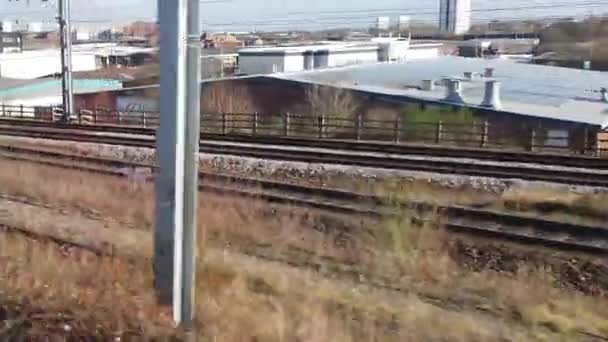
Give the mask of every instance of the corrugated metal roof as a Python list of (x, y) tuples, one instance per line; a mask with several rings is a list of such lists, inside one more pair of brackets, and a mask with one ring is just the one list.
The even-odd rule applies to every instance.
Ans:
[[(61, 95), (61, 80), (51, 79), (42, 79), (32, 80), (28, 82), (22, 82), (12, 83), (10, 79), (0, 79), (0, 85), (5, 85), (0, 88), (0, 102), (4, 101), (8, 101), (32, 99)], [(121, 89), (122, 82), (114, 80), (104, 79), (73, 79), (74, 93), (80, 93), (93, 91)], [(14, 86), (9, 86), (11, 82)]]
[[(465, 72), (474, 72), (483, 73), (485, 68), (490, 67), (494, 68), (494, 79), (501, 81), (501, 95), (504, 111), (533, 116), (586, 123), (595, 125), (608, 126), (608, 103), (601, 102), (599, 94), (590, 91), (608, 86), (608, 73), (529, 64), (503, 59), (477, 59), (446, 56), (441, 58), (418, 60), (395, 64), (383, 64), (361, 65), (351, 67), (285, 74), (272, 75), (274, 77), (309, 82), (345, 86), (349, 88), (392, 95), (399, 95), (436, 101), (444, 98), (446, 88), (440, 87), (433, 91), (424, 91), (412, 88), (420, 85), (423, 79), (463, 78)], [(484, 81), (463, 81), (463, 89), (462, 93), (467, 105), (476, 106), (482, 102), (484, 94)]]

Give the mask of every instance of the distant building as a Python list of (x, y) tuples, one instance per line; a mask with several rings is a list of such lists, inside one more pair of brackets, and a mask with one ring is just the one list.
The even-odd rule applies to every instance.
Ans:
[(379, 55), (378, 51), (379, 49), (378, 44), (324, 44), (319, 45), (298, 46), (286, 47), (256, 48), (239, 49), (239, 72), (242, 74), (264, 74), (300, 71), (357, 64), (378, 62)]
[(381, 30), (388, 30), (390, 27), (390, 18), (386, 16), (381, 16), (383, 17), (378, 17), (376, 20), (376, 29)]
[(471, 26), (471, 0), (440, 0), (439, 26), (440, 30), (449, 33), (458, 35), (468, 32)]
[(389, 62), (438, 57), (440, 44), (411, 44), (410, 40), (390, 37), (379, 37), (366, 42), (357, 42), (334, 44), (307, 45), (284, 47), (256, 48), (239, 49), (239, 73), (247, 75), (295, 72), (306, 70), (332, 68), (358, 64), (373, 64), (381, 62)]
[(23, 38), (21, 33), (17, 32), (0, 32), (0, 53), (17, 52), (21, 52), (23, 49)]
[(24, 32), (28, 30), (28, 25), (26, 22), (16, 19), (18, 20), (5, 20), (1, 22), (1, 28), (2, 32)]
[(54, 20), (46, 20), (42, 21), (36, 21), (30, 22), (26, 25), (28, 25), (27, 31), (33, 33), (40, 33), (49, 32), (57, 30), (57, 26), (58, 26), (57, 22)]
[[(8, 106), (17, 106), (22, 105), (27, 107), (32, 106), (52, 106), (61, 104), (61, 80), (50, 78), (43, 78), (27, 80), (0, 78), (0, 104)], [(109, 79), (73, 79), (73, 89), (75, 94), (108, 90), (122, 89), (122, 84), (120, 81)], [(36, 113), (30, 110), (21, 114), (17, 108), (12, 108), (15, 115), (23, 115), (27, 117), (34, 117)], [(5, 109), (6, 112), (12, 109)]]
[(10, 0), (6, 1), (0, 1), (0, 19), (2, 22), (2, 31), (7, 32), (24, 32), (28, 31), (33, 32), (47, 32), (56, 29), (56, 21), (49, 19), (43, 21), (37, 20), (32, 20), (30, 13), (34, 13), (42, 11), (53, 11), (54, 6), (49, 0)]
[(207, 49), (210, 48), (227, 49), (241, 47), (244, 45), (244, 42), (240, 40), (235, 36), (231, 34), (227, 33), (215, 33), (213, 34), (203, 34), (203, 48)]
[(96, 66), (101, 68), (122, 67), (135, 67), (144, 65), (153, 62), (157, 50), (153, 48), (144, 48), (132, 46), (110, 46), (112, 47), (101, 48), (95, 51)]
[(411, 17), (409, 16), (404, 15), (400, 15), (398, 19), (398, 27), (400, 31), (404, 31), (409, 29), (410, 27)]
[(156, 23), (152, 22), (137, 21), (122, 28), (123, 35), (133, 37), (139, 37), (146, 38), (155, 35), (158, 31), (158, 27)]

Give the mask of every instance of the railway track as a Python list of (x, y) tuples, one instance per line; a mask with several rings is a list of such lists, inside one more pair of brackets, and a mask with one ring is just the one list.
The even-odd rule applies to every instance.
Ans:
[[(462, 206), (446, 206), (437, 208), (428, 204), (411, 202), (406, 203), (390, 202), (383, 197), (340, 190), (304, 186), (254, 179), (204, 173), (200, 173), (200, 191), (254, 198), (270, 202), (315, 208), (333, 212), (381, 217), (402, 215), (405, 208), (419, 215), (438, 209), (445, 219), (443, 226), (449, 231), (477, 236), (480, 235), (501, 240), (597, 255), (608, 255), (608, 228), (573, 224), (542, 219), (537, 217)], [(124, 169), (155, 169), (152, 165), (133, 163), (118, 160), (89, 157), (4, 145), (0, 145), (0, 157), (86, 171), (125, 176)]]
[[(414, 158), (410, 156), (381, 153), (364, 153), (360, 151), (338, 150), (331, 148), (295, 148), (284, 141), (279, 145), (268, 143), (256, 144), (230, 141), (201, 140), (200, 147), (201, 153), (255, 158), (269, 160), (327, 164), (415, 171), (421, 172), (509, 179), (516, 179), (598, 187), (608, 187), (608, 170), (596, 167), (592, 170), (555, 168), (525, 165), (513, 165), (477, 163), (466, 160), (443, 160)], [(8, 126), (0, 126), (0, 135), (25, 137), (137, 147), (155, 148), (154, 136), (134, 136), (124, 135), (134, 128), (120, 127), (118, 133), (105, 131), (109, 127), (94, 126), (96, 131), (81, 129), (74, 129), (70, 124), (69, 129), (63, 128)], [(585, 158), (596, 163), (602, 163), (605, 159)]]
[[(567, 155), (554, 153), (545, 153), (459, 147), (434, 146), (415, 144), (399, 144), (378, 142), (343, 140), (294, 138), (296, 137), (280, 137), (264, 136), (208, 134), (202, 133), (200, 139), (221, 142), (246, 143), (253, 143), (261, 145), (285, 145), (289, 146), (354, 151), (437, 157), (462, 158), (481, 160), (520, 163), (530, 163), (544, 165), (557, 165), (571, 167), (602, 169), (608, 170), (608, 158), (601, 158), (586, 156)], [(64, 124), (40, 121), (18, 119), (6, 119), (0, 118), (0, 125), (35, 127), (44, 128), (59, 128), (84, 130), (94, 132), (120, 133), (146, 136), (155, 136), (156, 130), (151, 128), (111, 125), (94, 125)]]

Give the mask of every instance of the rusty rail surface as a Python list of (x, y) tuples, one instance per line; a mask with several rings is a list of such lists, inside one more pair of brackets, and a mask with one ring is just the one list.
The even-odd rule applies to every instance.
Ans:
[[(330, 148), (331, 145), (306, 146), (284, 141), (268, 141), (264, 143), (248, 140), (227, 140), (215, 141), (202, 139), (200, 145), (201, 153), (255, 158), (269, 160), (327, 164), (415, 171), (431, 173), (485, 177), (504, 179), (516, 179), (598, 187), (608, 187), (608, 173), (603, 169), (604, 165), (600, 163), (601, 159), (590, 159), (593, 166), (588, 169), (576, 169), (552, 168), (523, 164), (477, 163), (465, 158), (456, 159), (414, 158), (409, 154), (377, 153), (359, 153), (359, 150), (349, 151), (345, 145), (343, 149)], [(118, 135), (109, 131), (98, 132), (80, 129), (38, 127), (0, 126), (0, 135), (50, 139), (57, 140), (149, 148), (155, 148), (155, 138), (148, 132), (147, 136), (135, 135), (126, 135), (123, 127)], [(578, 163), (586, 163), (578, 159)]]

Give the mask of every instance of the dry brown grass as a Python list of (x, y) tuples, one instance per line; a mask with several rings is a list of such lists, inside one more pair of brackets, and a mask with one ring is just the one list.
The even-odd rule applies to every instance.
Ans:
[[(305, 272), (282, 265), (246, 258), (228, 253), (208, 253), (202, 263), (200, 271), (197, 326), (201, 334), (200, 340), (235, 341), (300, 341), (395, 341), (446, 338), (457, 341), (483, 340), (490, 341), (498, 334), (491, 329), (496, 325), (478, 322), (472, 317), (436, 307), (413, 296), (391, 294), (351, 284), (321, 278), (313, 273)], [(167, 310), (157, 306), (151, 288), (151, 275), (148, 263), (143, 261), (132, 264), (116, 259), (98, 258), (86, 253), (74, 252), (67, 255), (55, 246), (32, 241), (19, 236), (2, 234), (0, 238), (1, 256), (4, 262), (0, 272), (0, 307), (4, 307), (6, 297), (20, 303), (34, 303), (23, 307), (9, 321), (18, 322), (13, 334), (55, 334), (65, 336), (64, 325), (69, 325), (75, 334), (109, 338), (128, 334), (142, 337), (166, 336), (172, 333), (170, 319)], [(525, 336), (521, 331), (512, 336)], [(21, 322), (22, 315), (28, 317)]]
[[(525, 269), (514, 275), (489, 272), (471, 273), (458, 266), (446, 253), (445, 240), (437, 230), (412, 226), (406, 218), (383, 223), (358, 222), (363, 233), (355, 236), (346, 247), (337, 248), (331, 236), (311, 228), (331, 228), (340, 221), (328, 221), (316, 213), (290, 208), (274, 211), (263, 203), (226, 198), (206, 198), (200, 209), (200, 236), (212, 237), (210, 243), (200, 242), (205, 254), (201, 262), (198, 303), (199, 327), (208, 340), (229, 341), (249, 340), (268, 341), (417, 341), (421, 340), (494, 341), (504, 337), (513, 340), (570, 340), (582, 338), (581, 332), (607, 336), (608, 307), (604, 298), (588, 298), (556, 288), (543, 271)], [(0, 289), (0, 304), (3, 296), (19, 299), (36, 298), (46, 311), (63, 311), (78, 312), (85, 325), (101, 321), (104, 331), (115, 332), (137, 329), (151, 336), (169, 333), (166, 313), (154, 303), (148, 259), (131, 264), (118, 260), (92, 258), (81, 254), (64, 256), (55, 246), (40, 248), (29, 240), (2, 235), (0, 245)], [(121, 180), (17, 163), (4, 163), (0, 175), (0, 190), (55, 204), (93, 208), (102, 216), (114, 217), (138, 225), (149, 225), (152, 211), (151, 188)], [(322, 277), (323, 271), (313, 272), (241, 255), (238, 250), (265, 245), (277, 254), (293, 247), (310, 252), (307, 256), (321, 263), (328, 257), (344, 262), (351, 262), (373, 274), (391, 274), (392, 285), (403, 288), (405, 292), (390, 292), (362, 285), (347, 278)], [(90, 302), (96, 304), (94, 312), (85, 309)], [(357, 226), (354, 220), (343, 224)]]
[(588, 222), (591, 224), (603, 225), (608, 217), (608, 194), (604, 193), (580, 193), (561, 191), (553, 189), (537, 187), (522, 189), (512, 189), (502, 194), (501, 198), (492, 205), (503, 210), (530, 212), (563, 220)]

